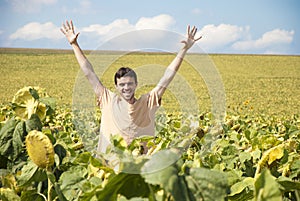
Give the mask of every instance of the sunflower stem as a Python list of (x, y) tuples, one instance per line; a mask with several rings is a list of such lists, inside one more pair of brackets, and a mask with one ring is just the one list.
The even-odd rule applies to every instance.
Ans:
[(48, 196), (47, 194), (48, 199), (46, 200), (51, 201), (51, 190), (52, 186), (50, 185), (52, 185), (49, 178), (48, 179)]
[[(51, 196), (51, 192), (52, 186), (53, 186), (51, 181), (48, 175), (48, 186), (47, 199), (48, 197), (47, 201), (52, 201)], [(51, 167), (48, 167), (47, 170), (49, 172), (51, 172)]]

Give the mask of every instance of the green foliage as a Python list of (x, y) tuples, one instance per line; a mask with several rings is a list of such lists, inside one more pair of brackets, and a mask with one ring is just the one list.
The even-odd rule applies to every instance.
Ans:
[[(108, 200), (136, 200), (164, 201), (228, 200), (297, 200), (300, 196), (300, 140), (300, 133), (299, 116), (295, 115), (290, 118), (279, 118), (264, 115), (254, 116), (238, 113), (227, 114), (226, 119), (221, 128), (213, 129), (211, 113), (203, 113), (191, 120), (181, 115), (170, 114), (157, 117), (157, 136), (138, 138), (127, 146), (121, 136), (115, 135), (111, 140), (110, 153), (96, 155), (91, 149), (95, 144), (95, 137), (99, 128), (99, 111), (92, 115), (83, 114), (76, 109), (73, 113), (70, 108), (55, 105), (51, 102), (46, 104), (49, 109), (54, 109), (41, 120), (39, 115), (32, 113), (29, 119), (18, 119), (15, 114), (13, 108), (5, 107), (5, 115), (0, 132), (0, 154), (1, 160), (0, 179), (0, 200), (7, 200)], [(26, 135), (30, 130), (39, 130), (48, 136), (52, 143), (55, 151), (54, 166), (50, 169), (44, 170), (35, 165), (28, 157), (23, 143)], [(190, 120), (199, 122), (199, 128), (190, 128)], [(148, 148), (147, 154), (143, 154), (141, 143), (145, 143)], [(113, 158), (117, 164), (107, 163)], [(89, 133), (91, 136), (90, 141), (85, 142)]]

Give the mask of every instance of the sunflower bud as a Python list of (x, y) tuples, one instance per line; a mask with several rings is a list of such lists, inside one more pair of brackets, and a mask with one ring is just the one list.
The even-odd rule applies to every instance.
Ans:
[(28, 134), (25, 141), (27, 151), (30, 158), (37, 166), (41, 168), (46, 169), (50, 167), (54, 164), (54, 149), (52, 144), (49, 138), (43, 133), (39, 131), (33, 130), (28, 133)]

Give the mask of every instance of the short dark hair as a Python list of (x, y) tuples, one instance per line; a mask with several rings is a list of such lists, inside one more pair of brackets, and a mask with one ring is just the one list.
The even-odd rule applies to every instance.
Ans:
[(121, 77), (130, 76), (128, 77), (133, 77), (135, 81), (136, 84), (137, 82), (137, 76), (135, 72), (135, 71), (128, 67), (122, 67), (115, 73), (114, 80), (116, 86), (117, 84), (117, 79), (120, 79)]

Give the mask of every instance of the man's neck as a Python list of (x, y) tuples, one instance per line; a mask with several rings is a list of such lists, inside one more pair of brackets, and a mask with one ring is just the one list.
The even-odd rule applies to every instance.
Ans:
[(125, 100), (130, 104), (134, 104), (136, 102), (136, 98), (134, 97), (133, 97), (129, 100)]
[(119, 98), (124, 100), (125, 101), (129, 104), (134, 104), (135, 103), (137, 99), (134, 97), (136, 96), (134, 96), (128, 100), (123, 97), (123, 96), (119, 94)]

